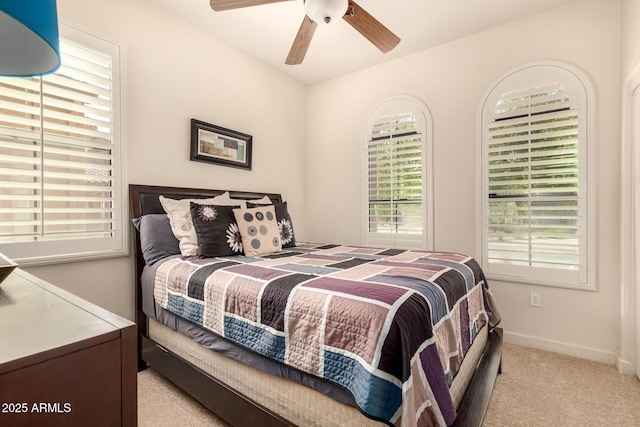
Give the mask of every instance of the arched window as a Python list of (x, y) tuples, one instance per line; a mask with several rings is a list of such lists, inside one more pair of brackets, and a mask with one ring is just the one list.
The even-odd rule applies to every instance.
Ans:
[(388, 99), (375, 108), (366, 121), (363, 132), (365, 161), (364, 174), (365, 220), (364, 241), (366, 245), (380, 247), (430, 249), (433, 245), (433, 221), (431, 149), (431, 118), (426, 106), (416, 98), (405, 96)]
[(591, 140), (589, 129), (589, 113), (593, 106), (589, 82), (579, 71), (562, 64), (551, 63), (528, 65), (509, 74), (497, 82), (486, 97), (482, 111), (482, 244), (483, 266), (487, 275), (503, 280), (588, 289), (593, 289), (593, 263), (588, 262), (595, 246), (593, 240), (594, 210), (590, 208), (593, 198), (588, 178), (593, 172), (588, 163)]

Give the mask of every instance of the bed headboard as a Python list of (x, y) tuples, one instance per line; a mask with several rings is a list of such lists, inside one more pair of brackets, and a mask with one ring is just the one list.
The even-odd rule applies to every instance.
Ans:
[[(217, 196), (229, 191), (230, 197), (235, 199), (250, 200), (260, 199), (266, 195), (275, 203), (283, 202), (281, 194), (275, 193), (263, 193), (243, 191), (202, 189), (129, 184), (131, 219), (137, 218), (145, 214), (160, 213), (166, 213), (159, 202), (159, 195), (174, 199), (195, 198), (209, 198)], [(140, 277), (145, 264), (141, 249), (139, 233), (132, 223), (135, 255), (136, 311), (136, 320), (139, 334), (147, 335), (147, 321), (142, 309)]]
[(165, 213), (159, 201), (159, 195), (175, 199), (194, 198), (211, 198), (222, 194), (227, 191), (230, 193), (230, 197), (236, 199), (250, 200), (259, 199), (266, 195), (273, 201), (278, 203), (282, 202), (282, 198), (280, 194), (274, 193), (264, 193), (241, 191), (225, 190), (200, 189), (143, 185), (129, 184), (129, 190), (132, 213), (132, 218), (136, 218), (142, 215), (153, 213)]

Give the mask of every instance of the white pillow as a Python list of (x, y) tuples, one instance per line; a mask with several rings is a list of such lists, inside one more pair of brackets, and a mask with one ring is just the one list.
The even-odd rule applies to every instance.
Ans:
[(183, 256), (190, 256), (197, 255), (197, 251), (198, 247), (196, 234), (191, 217), (190, 208), (190, 202), (205, 204), (215, 204), (225, 206), (241, 206), (238, 201), (231, 199), (227, 191), (221, 195), (213, 198), (201, 199), (172, 199), (161, 196), (159, 198), (161, 204), (168, 216), (173, 233), (179, 241), (179, 245), (180, 251)]

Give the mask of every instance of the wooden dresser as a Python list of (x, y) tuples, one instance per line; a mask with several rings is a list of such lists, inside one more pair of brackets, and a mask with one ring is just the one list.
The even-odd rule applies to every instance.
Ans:
[[(15, 269), (0, 285), (0, 426), (137, 426), (137, 364), (135, 324), (77, 297), (19, 269)], [(89, 279), (86, 286), (92, 286)]]

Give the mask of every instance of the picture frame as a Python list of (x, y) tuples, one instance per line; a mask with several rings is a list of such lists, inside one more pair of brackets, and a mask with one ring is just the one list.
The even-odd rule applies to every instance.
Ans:
[(191, 137), (190, 160), (216, 164), (226, 166), (251, 170), (252, 164), (252, 136), (250, 135), (228, 129), (214, 125), (195, 119), (191, 119)]

